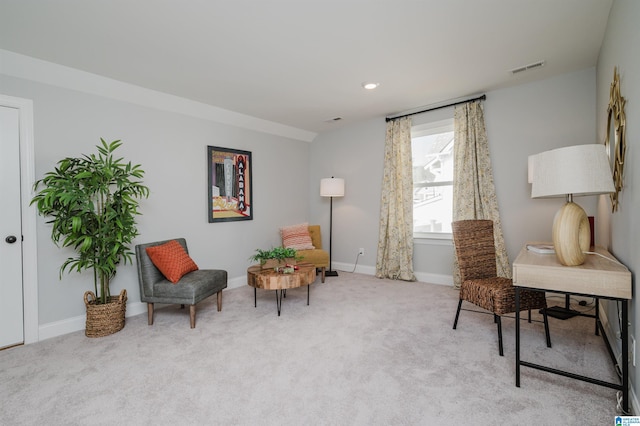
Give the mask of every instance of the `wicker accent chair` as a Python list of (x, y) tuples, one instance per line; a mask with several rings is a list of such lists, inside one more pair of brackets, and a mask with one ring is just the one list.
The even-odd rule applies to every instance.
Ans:
[[(172, 240), (166, 240), (151, 243), (139, 244), (135, 246), (141, 302), (146, 302), (148, 310), (148, 325), (153, 325), (154, 313), (154, 303), (169, 304), (180, 304), (183, 309), (187, 303), (190, 307), (190, 327), (195, 329), (196, 319), (196, 304), (213, 294), (217, 294), (217, 310), (221, 312), (222, 304), (222, 290), (227, 287), (227, 271), (214, 269), (201, 269), (190, 272), (180, 278), (178, 282), (174, 284), (166, 279), (160, 271), (153, 263), (145, 249), (149, 247), (158, 246)], [(176, 238), (175, 240), (188, 252), (185, 238)]]
[[(499, 355), (503, 357), (503, 345), (501, 321), (501, 316), (511, 313), (515, 313), (515, 288), (511, 279), (497, 276), (493, 221), (489, 220), (460, 220), (452, 223), (453, 237), (454, 244), (460, 270), (461, 282), (459, 301), (453, 326), (456, 329), (463, 301), (469, 302), (492, 313), (498, 330)], [(520, 311), (529, 310), (529, 322), (531, 322), (531, 309), (541, 309), (546, 308), (546, 298), (543, 292), (520, 290)], [(547, 314), (545, 309), (543, 315), (547, 347), (551, 346)]]

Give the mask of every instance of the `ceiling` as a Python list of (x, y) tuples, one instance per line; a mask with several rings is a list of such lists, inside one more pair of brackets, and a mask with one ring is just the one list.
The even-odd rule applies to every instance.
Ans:
[[(0, 0), (0, 49), (26, 55), (318, 134), (363, 120), (388, 115), (595, 66), (613, 0), (135, 0), (85, 1), (81, 0)], [(545, 66), (513, 75), (509, 70), (544, 60)], [(377, 90), (366, 91), (360, 85), (367, 80), (381, 83)]]

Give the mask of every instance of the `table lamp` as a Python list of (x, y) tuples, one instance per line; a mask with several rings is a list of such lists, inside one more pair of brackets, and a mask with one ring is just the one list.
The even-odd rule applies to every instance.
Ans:
[(596, 195), (614, 192), (613, 177), (604, 145), (596, 144), (588, 144), (561, 148), (543, 152), (529, 157), (529, 174), (532, 185), (531, 198), (566, 197), (566, 203), (555, 215), (552, 232), (552, 238), (557, 259), (562, 265), (573, 266), (581, 265), (585, 259), (585, 252), (589, 251), (591, 238), (589, 221), (585, 211), (577, 204), (572, 201), (574, 196)]
[(320, 184), (320, 195), (323, 197), (330, 197), (330, 218), (329, 253), (330, 260), (329, 265), (329, 270), (325, 272), (325, 276), (338, 276), (337, 271), (332, 270), (331, 256), (332, 240), (332, 203), (333, 197), (342, 197), (345, 193), (345, 186), (344, 179), (338, 178), (334, 178), (333, 176), (330, 178), (322, 178)]

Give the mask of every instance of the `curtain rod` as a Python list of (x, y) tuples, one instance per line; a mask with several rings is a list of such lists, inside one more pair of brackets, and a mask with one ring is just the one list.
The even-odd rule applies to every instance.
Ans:
[(400, 115), (391, 117), (385, 117), (386, 122), (387, 122), (401, 118), (419, 114), (448, 107), (466, 103), (478, 100), (486, 100), (486, 94), (481, 95), (481, 96), (461, 101), (451, 103), (439, 106), (429, 108), (419, 111)]

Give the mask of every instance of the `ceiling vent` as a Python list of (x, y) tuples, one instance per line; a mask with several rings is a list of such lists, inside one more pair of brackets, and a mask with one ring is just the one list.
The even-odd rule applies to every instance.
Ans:
[(545, 63), (545, 61), (540, 61), (535, 63), (534, 63), (520, 67), (511, 70), (510, 72), (515, 75), (516, 74), (533, 69), (543, 67)]

